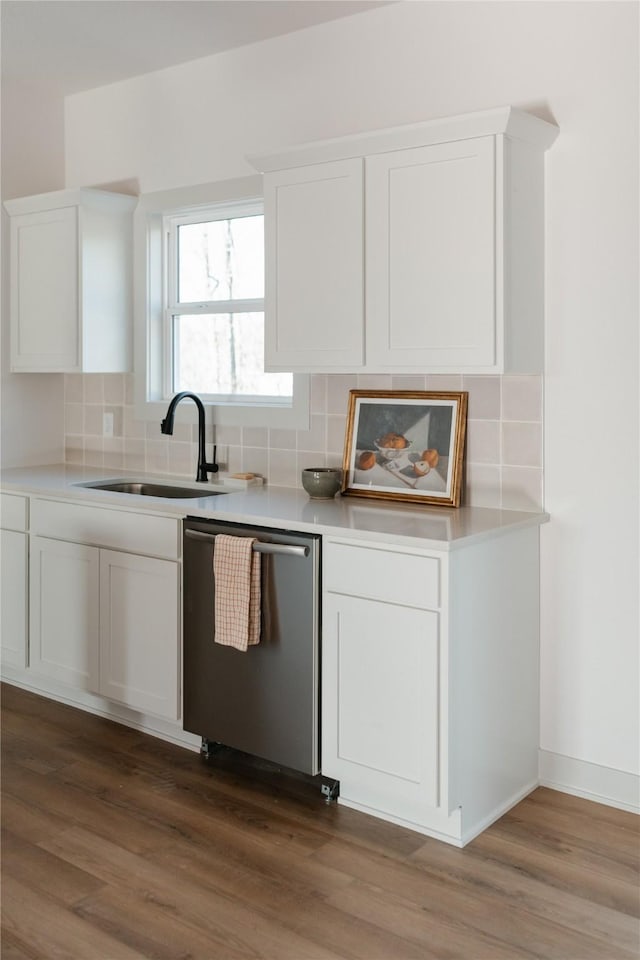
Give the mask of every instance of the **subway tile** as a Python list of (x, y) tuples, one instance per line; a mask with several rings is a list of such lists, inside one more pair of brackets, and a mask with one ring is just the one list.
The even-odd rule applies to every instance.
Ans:
[(125, 470), (134, 472), (147, 470), (145, 454), (134, 454), (125, 452), (124, 457), (124, 468)]
[(124, 402), (129, 405), (135, 404), (135, 379), (133, 374), (124, 374)]
[(79, 435), (83, 434), (84, 426), (84, 409), (82, 403), (65, 403), (65, 433), (70, 434)]
[(147, 439), (145, 442), (145, 448), (146, 470), (153, 473), (167, 473), (169, 468), (169, 455), (168, 442), (164, 440), (159, 440)]
[(469, 392), (468, 417), (475, 420), (499, 420), (501, 408), (500, 376), (463, 376), (463, 389)]
[(343, 462), (343, 454), (334, 453), (328, 452), (326, 456), (326, 467), (342, 468)]
[(541, 468), (542, 464), (542, 433), (541, 424), (535, 423), (511, 422), (502, 422), (502, 465), (517, 466), (525, 466)]
[(502, 381), (502, 419), (509, 421), (529, 421), (542, 422), (543, 381), (541, 376), (503, 376)]
[[(542, 378), (444, 375), (335, 375), (313, 374), (311, 378), (311, 409), (310, 430), (269, 430), (265, 427), (215, 427), (221, 458), (224, 452), (228, 472), (252, 471), (265, 477), (269, 483), (300, 488), (300, 471), (306, 466), (342, 466), (349, 389), (385, 389), (469, 390), (469, 411), (464, 502), (480, 506), (503, 506), (508, 509), (540, 509), (542, 502)], [(132, 375), (65, 375), (65, 460), (70, 463), (104, 466), (111, 469), (142, 470), (194, 478), (197, 458), (197, 424), (176, 422), (174, 436), (164, 439), (157, 424), (134, 418)], [(114, 413), (114, 438), (102, 437), (104, 411)], [(214, 425), (206, 423), (207, 453), (211, 451)]]
[(82, 374), (64, 374), (64, 390), (65, 402), (70, 403), (82, 403), (84, 399), (84, 390), (83, 385), (84, 379)]
[(124, 463), (125, 469), (132, 470), (140, 470), (144, 471), (146, 468), (145, 447), (145, 443), (144, 439), (138, 438), (124, 438)]
[(83, 378), (84, 400), (85, 403), (95, 403), (102, 404), (104, 401), (104, 375), (100, 374), (85, 374)]
[[(238, 446), (242, 446), (242, 435), (241, 428), (236, 426), (228, 426), (216, 424), (212, 434), (215, 433), (215, 442), (218, 444), (225, 444)], [(194, 424), (192, 430), (192, 438), (196, 443), (198, 439), (198, 426)], [(205, 437), (208, 443), (210, 440), (205, 429)], [(210, 427), (212, 425), (206, 424)]]
[(122, 437), (115, 437), (111, 438), (103, 438), (103, 462), (105, 467), (121, 470), (124, 466), (124, 443)]
[(65, 462), (70, 464), (81, 465), (84, 463), (84, 437), (81, 435), (74, 435), (68, 434), (65, 438)]
[(269, 435), (269, 430), (265, 427), (242, 427), (242, 446), (264, 448), (268, 447)]
[(298, 481), (300, 481), (300, 475), (303, 469), (326, 467), (326, 454), (313, 451), (297, 451), (297, 469)]
[(349, 390), (357, 388), (357, 377), (352, 374), (348, 375), (329, 375), (327, 378), (327, 412), (330, 414), (342, 414), (346, 415), (349, 403)]
[(327, 419), (327, 452), (336, 453), (340, 453), (344, 450), (347, 416), (330, 415)]
[[(193, 424), (176, 421), (174, 424), (173, 434), (165, 436), (170, 436), (171, 441), (186, 442), (186, 443), (193, 442)], [(165, 435), (162, 434), (159, 423), (157, 423), (149, 436), (152, 438), (159, 438)], [(196, 443), (197, 441), (197, 427), (196, 429)]]
[(83, 425), (83, 433), (87, 436), (102, 436), (103, 432), (103, 406), (96, 404), (85, 404), (83, 410), (84, 410)]
[(394, 375), (391, 379), (391, 388), (395, 390), (425, 391), (426, 387), (426, 377), (423, 375)]
[(430, 391), (459, 391), (463, 389), (463, 379), (462, 375), (448, 374), (432, 374), (426, 376), (426, 389)]
[(168, 444), (168, 469), (170, 473), (195, 479), (197, 467), (197, 447), (189, 442), (179, 440)]
[(543, 474), (541, 469), (526, 467), (520, 467), (502, 466), (502, 492), (501, 505), (503, 509), (508, 509), (528, 511), (536, 511), (542, 509), (543, 503)]
[(295, 451), (296, 447), (296, 431), (292, 429), (269, 429), (269, 448), (272, 450)]
[(352, 389), (369, 390), (392, 390), (392, 379), (391, 375), (379, 374), (357, 374), (357, 382), (353, 385)]
[(466, 482), (463, 503), (469, 505), (485, 507), (499, 508), (501, 501), (501, 471), (498, 465), (468, 463), (466, 469)]
[(312, 374), (310, 380), (310, 409), (311, 413), (325, 414), (327, 410), (327, 377), (323, 374)]
[(466, 455), (468, 463), (483, 463), (500, 464), (500, 421), (482, 420), (467, 420)]
[(298, 485), (298, 480), (296, 470), (296, 452), (292, 450), (271, 450), (269, 456), (268, 481), (271, 485), (292, 487)]
[(123, 430), (125, 438), (137, 439), (141, 439), (145, 437), (146, 433), (146, 422), (135, 418), (133, 407), (128, 406), (123, 409)]
[(241, 450), (241, 457), (240, 466), (230, 468), (230, 472), (252, 472), (267, 479), (269, 468), (269, 452), (267, 448), (263, 447), (243, 447)]
[[(165, 435), (162, 434), (159, 422), (154, 420), (144, 421), (144, 434), (147, 439), (152, 440), (156, 440), (163, 439)], [(175, 432), (175, 423), (174, 425), (174, 434)]]
[(326, 449), (326, 439), (327, 417), (315, 414), (311, 416), (310, 429), (306, 431), (302, 430), (297, 431), (297, 449), (309, 451), (315, 451), (324, 452)]
[(104, 463), (103, 446), (103, 441), (102, 437), (96, 436), (85, 436), (84, 441), (84, 464), (90, 466), (103, 467)]
[(105, 374), (103, 382), (104, 390), (104, 399), (106, 404), (120, 405), (124, 404), (125, 399), (124, 374)]

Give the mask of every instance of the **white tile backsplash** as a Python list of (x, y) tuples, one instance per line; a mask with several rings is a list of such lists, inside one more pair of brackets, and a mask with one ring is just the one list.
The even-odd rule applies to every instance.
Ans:
[(467, 459), (469, 463), (478, 464), (498, 464), (500, 460), (500, 424), (498, 420), (479, 420), (467, 419)]
[(513, 466), (523, 466), (541, 468), (542, 464), (542, 426), (540, 423), (509, 421), (502, 424), (502, 461), (504, 465)]
[(468, 417), (475, 420), (499, 420), (501, 415), (501, 378), (497, 376), (464, 376), (463, 381), (463, 389), (469, 392)]
[[(270, 484), (300, 487), (300, 470), (308, 466), (341, 466), (346, 431), (349, 389), (387, 390), (392, 389), (465, 390), (469, 392), (468, 435), (465, 456), (465, 502), (476, 505), (530, 510), (542, 508), (543, 475), (542, 468), (542, 376), (385, 375), (335, 375), (315, 374), (311, 376), (311, 418), (309, 431), (271, 430), (260, 427), (217, 427), (215, 431), (220, 461), (229, 472), (252, 471), (263, 476)], [(67, 462), (119, 470), (155, 472), (194, 478), (197, 461), (197, 427), (176, 422), (173, 437), (163, 437), (156, 421), (148, 423), (135, 419), (133, 375), (72, 375), (65, 375), (65, 455)], [(104, 411), (114, 413), (114, 438), (102, 437)], [(213, 442), (213, 426), (207, 422), (207, 444)]]
[(502, 419), (509, 421), (525, 421), (540, 422), (542, 418), (542, 378), (537, 376), (503, 376), (502, 381)]

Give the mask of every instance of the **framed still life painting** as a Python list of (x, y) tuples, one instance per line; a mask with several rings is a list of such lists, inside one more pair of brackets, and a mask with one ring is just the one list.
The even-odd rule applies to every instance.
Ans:
[(463, 460), (468, 392), (368, 391), (351, 390), (350, 394), (343, 466), (344, 480), (342, 494), (458, 507), (461, 497)]

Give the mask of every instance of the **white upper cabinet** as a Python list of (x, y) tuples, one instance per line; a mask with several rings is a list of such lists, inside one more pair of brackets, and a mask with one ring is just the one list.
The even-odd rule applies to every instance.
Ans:
[(5, 206), (11, 218), (11, 371), (16, 372), (123, 372), (131, 368), (132, 294), (132, 216), (137, 198), (98, 190), (83, 189), (63, 191), (6, 201)]
[(313, 144), (250, 160), (264, 174), (267, 263), (266, 368), (305, 371), (536, 373), (542, 371), (544, 348), (544, 153), (558, 134), (555, 126), (511, 107)]
[(496, 276), (495, 223), (495, 137), (486, 137), (387, 153), (367, 160), (367, 362), (373, 366), (418, 369), (457, 366), (492, 366), (495, 362)]
[(316, 366), (351, 369), (362, 365), (364, 360), (363, 328), (363, 163), (361, 159), (349, 159), (275, 172), (265, 179), (266, 312), (268, 317), (265, 342), (266, 365), (269, 370), (306, 370)]

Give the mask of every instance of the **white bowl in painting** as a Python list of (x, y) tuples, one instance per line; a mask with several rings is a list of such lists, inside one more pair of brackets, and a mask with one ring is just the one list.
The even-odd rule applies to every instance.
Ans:
[(404, 441), (404, 446), (391, 446), (383, 445), (380, 439), (374, 441), (374, 445), (384, 459), (389, 460), (394, 460), (406, 454), (412, 446), (413, 441), (408, 440), (407, 438), (398, 436), (398, 439)]

